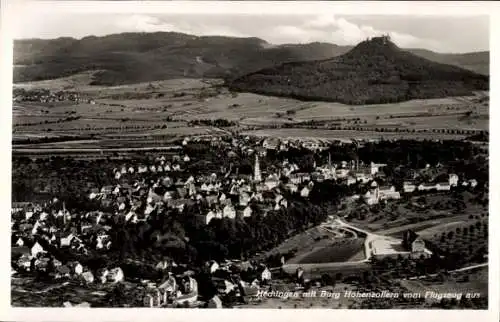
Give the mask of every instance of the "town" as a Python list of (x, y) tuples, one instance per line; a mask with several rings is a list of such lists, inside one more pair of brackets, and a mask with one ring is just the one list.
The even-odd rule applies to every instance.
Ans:
[[(304, 292), (342, 283), (357, 293), (372, 284), (372, 291), (400, 280), (403, 286), (412, 276), (449, 274), (468, 265), (481, 264), (487, 261), (487, 200), (488, 182), (487, 155), (483, 148), (466, 141), (413, 140), (332, 142), (322, 140), (265, 138), (241, 135), (180, 137), (176, 149), (124, 156), (104, 156), (100, 159), (87, 160), (70, 157), (16, 157), (13, 162), (12, 251), (12, 278), (31, 278), (46, 286), (79, 289), (85, 301), (66, 298), (45, 305), (60, 306), (232, 307), (254, 305), (263, 299), (255, 294), (281, 289)], [(475, 242), (455, 250), (446, 226), (459, 220), (471, 224), (457, 229), (455, 234), (467, 230)], [(309, 245), (279, 250), (292, 239), (317, 233)], [(310, 259), (319, 248), (304, 249), (320, 243), (328, 255), (319, 262)], [(366, 299), (350, 299), (346, 307), (366, 307)], [(422, 305), (421, 300), (401, 299), (403, 305)], [(408, 265), (396, 268), (392, 262), (404, 260)], [(56, 291), (49, 287), (39, 292), (46, 295)], [(348, 251), (352, 252), (343, 258), (329, 258)], [(480, 300), (456, 305), (482, 305)], [(409, 207), (412, 211), (398, 212), (397, 207)], [(439, 199), (432, 206), (426, 205), (434, 198)]]

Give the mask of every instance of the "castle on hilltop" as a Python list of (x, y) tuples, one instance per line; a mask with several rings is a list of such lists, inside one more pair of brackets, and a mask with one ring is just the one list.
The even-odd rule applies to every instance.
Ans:
[(381, 36), (371, 38), (369, 37), (365, 40), (368, 41), (373, 41), (380, 42), (384, 45), (385, 45), (391, 41), (390, 35), (388, 34), (384, 34)]

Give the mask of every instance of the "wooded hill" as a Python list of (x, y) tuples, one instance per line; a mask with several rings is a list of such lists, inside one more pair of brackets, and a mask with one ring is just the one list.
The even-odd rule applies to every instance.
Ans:
[(282, 96), (305, 100), (311, 100), (332, 101), (355, 105), (360, 104), (379, 104), (396, 102), (414, 99), (425, 99), (469, 95), (478, 90), (488, 90), (490, 77), (454, 66), (434, 62), (418, 56), (399, 48), (386, 37), (377, 37), (362, 42), (344, 55), (324, 60), (285, 63), (275, 67), (265, 69), (243, 76), (228, 84), (232, 90), (278, 96)]
[[(92, 85), (118, 85), (186, 77), (193, 78), (218, 78), (233, 79), (258, 70), (275, 66), (286, 62), (324, 60), (347, 53), (353, 47), (324, 43), (273, 45), (259, 38), (241, 38), (214, 36), (206, 36), (200, 37), (186, 34), (170, 32), (158, 32), (154, 33), (128, 33), (116, 34), (100, 37), (91, 36), (80, 39), (62, 38), (46, 40), (40, 39), (15, 40), (14, 45), (14, 83), (60, 78), (86, 71), (97, 71), (93, 76)], [(443, 54), (421, 49), (410, 49), (411, 52), (438, 62), (444, 62), (484, 73), (489, 70), (489, 52), (462, 54)]]

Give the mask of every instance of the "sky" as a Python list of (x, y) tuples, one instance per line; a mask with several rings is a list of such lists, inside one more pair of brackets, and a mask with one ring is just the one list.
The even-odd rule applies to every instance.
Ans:
[(295, 15), (249, 14), (147, 14), (143, 13), (131, 14), (101, 13), (54, 13), (35, 18), (16, 19), (13, 30), (14, 38), (48, 38), (69, 37), (80, 38), (91, 35), (99, 36), (124, 32), (144, 32), (171, 31), (199, 35), (216, 35), (240, 37), (256, 37), (261, 38), (272, 44), (319, 42), (326, 42), (341, 45), (353, 45), (367, 38), (387, 33), (398, 46), (405, 48), (420, 48), (447, 53), (459, 53), (489, 50), (489, 16), (439, 16), (435, 15), (423, 16), (397, 15), (341, 15), (330, 13)]

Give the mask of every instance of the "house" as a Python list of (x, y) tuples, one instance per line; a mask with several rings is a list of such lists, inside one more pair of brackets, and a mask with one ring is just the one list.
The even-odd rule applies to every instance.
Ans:
[(244, 218), (249, 217), (251, 217), (252, 211), (252, 210), (250, 206), (247, 206), (243, 211), (243, 216)]
[(107, 194), (111, 194), (113, 190), (113, 186), (103, 186), (101, 189), (101, 193)]
[(356, 179), (356, 181), (360, 181), (362, 183), (367, 183), (373, 178), (371, 177), (373, 176), (369, 175), (363, 171), (357, 171), (359, 172), (355, 172), (354, 175)]
[(250, 196), (248, 192), (241, 192), (239, 196), (239, 205), (242, 206), (247, 206), (250, 201)]
[(205, 197), (205, 199), (209, 206), (212, 206), (218, 204), (219, 201), (217, 195), (209, 195)]
[(301, 197), (306, 198), (308, 197), (310, 193), (310, 190), (307, 186), (303, 188), (300, 192)]
[(93, 283), (94, 281), (94, 275), (89, 271), (87, 271), (83, 273), (82, 272), (81, 276), (83, 280), (87, 283)]
[(107, 280), (107, 278), (109, 274), (109, 270), (105, 268), (103, 269), (99, 269), (97, 273), (99, 280), (104, 284)]
[(414, 183), (410, 182), (404, 182), (403, 185), (403, 191), (406, 193), (411, 193), (415, 191), (417, 187), (416, 186)]
[(16, 245), (20, 247), (24, 246), (24, 240), (22, 238), (18, 238), (17, 242), (16, 240)]
[(380, 170), (382, 168), (388, 165), (386, 164), (379, 164), (371, 162), (370, 167), (370, 171), (371, 175), (373, 175), (377, 174)]
[(17, 260), (17, 264), (18, 266), (23, 268), (27, 270), (30, 270), (31, 266), (31, 256), (28, 254), (22, 254), (20, 258)]
[(478, 183), (476, 179), (471, 179), (470, 181), (469, 179), (469, 184), (472, 188), (476, 187)]
[(30, 219), (33, 215), (34, 214), (33, 211), (26, 211), (25, 214), (25, 218), (26, 220)]
[(411, 244), (411, 252), (414, 253), (423, 253), (425, 250), (425, 243), (423, 239), (419, 237), (417, 237)]
[(228, 204), (223, 209), (223, 217), (228, 217), (226, 218), (234, 219), (236, 216), (236, 212), (233, 206)]
[(207, 263), (209, 264), (208, 265), (210, 273), (212, 273), (212, 274), (218, 270), (220, 266), (219, 265), (216, 261), (211, 261)]
[(267, 138), (263, 141), (262, 146), (264, 148), (270, 150), (275, 150), (278, 148), (280, 141), (279, 143), (279, 139), (273, 138)]
[(458, 175), (454, 174), (449, 174), (449, 185), (453, 187), (456, 187), (458, 184), (459, 179)]
[(263, 267), (263, 269), (260, 273), (260, 280), (263, 282), (267, 282), (271, 281), (271, 279), (272, 275), (270, 270), (266, 267)]
[(269, 175), (266, 179), (264, 183), (269, 191), (270, 190), (271, 190), (279, 185), (279, 181), (280, 183), (278, 176), (275, 174), (271, 175)]
[(335, 170), (335, 174), (337, 178), (345, 178), (347, 177), (349, 173), (349, 169), (347, 169), (343, 168), (345, 169), (340, 168), (342, 169), (337, 169)]
[(207, 308), (222, 308), (222, 302), (220, 298), (216, 295), (210, 299), (207, 304)]
[(448, 183), (450, 182), (439, 182), (441, 183), (437, 183), (435, 187), (436, 187), (437, 191), (449, 191), (451, 188), (450, 184)]
[(379, 198), (384, 200), (395, 199), (400, 199), (401, 197), (399, 192), (395, 190), (395, 187), (393, 186), (382, 186), (378, 188), (378, 190)]
[(63, 247), (68, 247), (70, 246), (72, 241), (75, 237), (74, 235), (70, 233), (67, 237), (64, 237), (60, 239), (60, 246)]
[(40, 271), (47, 271), (47, 270), (49, 266), (49, 258), (38, 258), (40, 259), (36, 259), (34, 263), (35, 268)]
[(421, 191), (431, 191), (437, 189), (436, 185), (432, 184), (424, 183), (418, 186), (418, 190)]
[(289, 183), (285, 185), (285, 189), (289, 191), (291, 193), (296, 193), (298, 191), (298, 187), (297, 185), (292, 183)]
[(69, 267), (65, 265), (63, 265), (58, 267), (57, 267), (55, 271), (55, 277), (57, 278), (70, 277), (71, 271)]
[(309, 174), (307, 173), (292, 173), (291, 175), (290, 173), (289, 179), (292, 184), (300, 184), (307, 181), (311, 180), (311, 178)]
[(73, 273), (77, 275), (81, 275), (83, 272), (83, 267), (80, 263), (76, 262), (72, 262), (68, 264)]
[(366, 204), (371, 205), (377, 204), (379, 201), (378, 195), (377, 195), (375, 191), (367, 191), (363, 196), (363, 198)]
[(113, 282), (111, 283), (116, 283), (120, 282), (124, 280), (124, 274), (122, 269), (118, 267), (117, 268), (111, 269), (107, 275), (107, 280)]
[(207, 226), (213, 218), (216, 218), (216, 215), (214, 211), (210, 210), (204, 217), (204, 221)]
[(347, 183), (348, 187), (350, 185), (356, 184), (357, 180), (355, 177), (349, 176), (347, 178)]
[(41, 254), (46, 253), (46, 252), (42, 246), (37, 242), (35, 242), (31, 249), (31, 256), (36, 258), (39, 254)]

